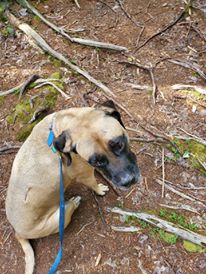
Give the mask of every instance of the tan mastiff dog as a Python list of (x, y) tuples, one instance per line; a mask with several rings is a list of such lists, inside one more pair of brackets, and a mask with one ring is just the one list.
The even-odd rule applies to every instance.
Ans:
[[(26, 264), (25, 271), (26, 274), (32, 274), (34, 270), (35, 259), (33, 250), (28, 240), (44, 237), (58, 232), (59, 218), (59, 188), (60, 184), (59, 155), (62, 157), (63, 167), (64, 188), (67, 189), (72, 183), (76, 181), (88, 186), (99, 195), (103, 195), (108, 191), (108, 187), (102, 184), (97, 184), (94, 174), (95, 167), (118, 187), (127, 187), (139, 181), (139, 170), (136, 161), (135, 155), (130, 151), (128, 143), (128, 136), (126, 132), (119, 113), (116, 109), (112, 101), (108, 101), (98, 109), (90, 107), (82, 108), (73, 108), (60, 111), (49, 115), (34, 127), (32, 132), (18, 152), (14, 161), (11, 173), (6, 200), (6, 213), (9, 221), (15, 230), (16, 236), (24, 251)], [(80, 201), (80, 196), (72, 198), (65, 203), (65, 227), (70, 223), (71, 217), (74, 211), (79, 205)], [(55, 138), (53, 144), (58, 153), (53, 153), (47, 144), (47, 140), (49, 128), (52, 123)]]

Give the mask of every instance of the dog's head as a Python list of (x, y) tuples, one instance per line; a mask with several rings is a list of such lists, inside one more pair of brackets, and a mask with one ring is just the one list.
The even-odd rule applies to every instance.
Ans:
[[(66, 130), (54, 140), (54, 146), (60, 151), (68, 156), (72, 149), (76, 153), (77, 153), (92, 166), (105, 176), (116, 186), (122, 188), (127, 188), (132, 185), (139, 182), (140, 174), (135, 155), (129, 148), (128, 136), (123, 123), (121, 119), (120, 114), (115, 107), (114, 103), (112, 101), (108, 101), (97, 108), (92, 110), (86, 115), (80, 115), (76, 128), (70, 131)], [(69, 161), (72, 159), (68, 157)]]

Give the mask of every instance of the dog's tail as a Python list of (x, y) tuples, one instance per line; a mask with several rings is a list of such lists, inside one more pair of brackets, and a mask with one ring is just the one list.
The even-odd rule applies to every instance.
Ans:
[(32, 247), (28, 239), (25, 239), (21, 237), (16, 233), (16, 237), (19, 242), (20, 243), (25, 254), (25, 274), (32, 274), (34, 273), (34, 269), (35, 261), (34, 252)]

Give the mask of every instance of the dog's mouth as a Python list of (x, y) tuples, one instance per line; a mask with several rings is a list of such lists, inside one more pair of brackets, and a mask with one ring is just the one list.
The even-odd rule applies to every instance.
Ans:
[(113, 176), (113, 179), (112, 177), (106, 170), (98, 169), (96, 167), (96, 171), (110, 184), (116, 189), (124, 191), (127, 191), (133, 187), (137, 184), (141, 182), (142, 178), (140, 174), (138, 172), (138, 175), (134, 176), (133, 176), (130, 175), (130, 178), (133, 178), (127, 181), (124, 181), (124, 184), (121, 184), (121, 178), (120, 176), (118, 181), (118, 177)]

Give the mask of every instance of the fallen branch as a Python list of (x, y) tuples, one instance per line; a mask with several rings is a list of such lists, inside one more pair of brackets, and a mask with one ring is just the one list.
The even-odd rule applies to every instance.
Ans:
[(160, 206), (172, 209), (179, 210), (177, 209), (189, 211), (197, 214), (200, 214), (196, 209), (188, 205), (187, 205), (180, 203), (173, 203), (172, 205), (166, 204), (160, 204)]
[(29, 86), (30, 84), (34, 82), (38, 79), (39, 79), (39, 76), (37, 75), (33, 75), (29, 77), (26, 81), (19, 85), (13, 88), (6, 91), (0, 92), (0, 96), (4, 96), (17, 92), (19, 90), (20, 95), (19, 96), (19, 100), (20, 98), (25, 91)]
[(166, 31), (171, 28), (182, 19), (185, 14), (185, 13), (184, 9), (174, 21), (173, 21), (168, 25), (161, 30), (157, 32), (151, 36), (144, 42), (138, 47), (137, 48), (135, 51), (136, 52), (141, 48), (143, 47), (154, 38), (160, 35)]
[(206, 237), (188, 230), (185, 230), (181, 228), (177, 227), (175, 227), (173, 223), (163, 220), (156, 216), (145, 213), (140, 213), (124, 209), (121, 209), (116, 207), (114, 208), (109, 208), (108, 211), (110, 212), (128, 216), (132, 216), (142, 220), (150, 224), (166, 231), (170, 233), (172, 233), (184, 239), (199, 245), (206, 245)]
[(18, 150), (21, 146), (22, 145), (17, 145), (7, 144), (1, 147), (0, 148), (0, 155), (5, 154), (13, 153), (15, 151), (13, 150)]
[(205, 80), (206, 80), (206, 74), (204, 73), (202, 68), (197, 64), (190, 62), (186, 60), (180, 60), (168, 59), (168, 62), (182, 66), (186, 68), (188, 68), (196, 72)]
[(198, 86), (190, 85), (180, 84), (176, 84), (171, 87), (175, 90), (180, 90), (185, 89), (194, 90), (201, 94), (202, 94), (206, 95), (206, 89), (203, 88)]
[[(27, 1), (25, 0), (17, 0), (18, 3), (29, 10), (34, 14), (40, 18), (43, 22), (55, 31), (63, 36), (69, 40), (70, 42), (92, 47), (101, 48), (118, 51), (127, 51), (129, 50), (125, 47), (115, 45), (108, 43), (101, 42), (88, 39), (84, 39), (80, 38), (72, 37), (66, 33), (69, 31), (64, 30), (64, 29), (57, 26), (51, 22), (46, 19), (40, 12)], [(80, 8), (80, 6), (78, 6), (78, 4), (77, 0), (75, 0), (76, 5)]]
[(34, 122), (43, 114), (47, 113), (49, 109), (50, 108), (45, 106), (43, 107), (36, 108), (38, 109), (34, 112), (32, 117), (28, 123), (30, 124)]
[(191, 139), (196, 141), (206, 146), (206, 140), (203, 139), (193, 134), (192, 134), (181, 128), (177, 128), (179, 129), (186, 134), (191, 137)]
[(125, 227), (121, 226), (113, 226), (112, 224), (111, 229), (118, 232), (139, 232), (141, 229), (134, 226)]
[[(197, 198), (189, 194), (187, 194), (187, 195), (183, 193), (178, 190), (175, 189), (171, 186), (167, 184), (168, 182), (169, 181), (165, 181), (165, 188), (171, 191), (181, 197), (185, 199), (187, 199), (193, 202), (195, 202), (206, 208), (206, 204)], [(155, 182), (156, 182), (160, 185), (162, 186), (162, 181), (158, 179), (156, 179)]]
[(45, 80), (45, 81), (41, 83), (34, 87), (36, 89), (37, 89), (45, 85), (50, 85), (60, 93), (63, 97), (67, 99), (71, 99), (70, 95), (69, 97), (64, 91), (63, 93), (63, 89), (62, 91), (58, 86), (53, 83), (49, 81)]
[(21, 88), (23, 84), (21, 84), (13, 88), (6, 91), (4, 91), (0, 92), (0, 96), (5, 96), (16, 92)]
[(152, 83), (152, 94), (153, 102), (155, 105), (156, 101), (157, 91), (158, 90), (156, 82), (154, 76), (154, 69), (155, 67), (151, 66), (153, 65), (148, 66), (140, 64), (141, 63), (135, 63), (127, 61), (118, 61), (118, 63), (123, 64), (125, 64), (135, 66), (142, 69), (147, 71), (149, 73)]
[(30, 84), (34, 82), (41, 77), (37, 75), (33, 75), (29, 77), (28, 80), (26, 80), (23, 84), (20, 89), (19, 96), (19, 101), (21, 97), (26, 90), (29, 86)]
[(141, 85), (130, 83), (126, 83), (127, 86), (129, 86), (134, 89), (141, 90), (146, 90), (147, 91), (152, 89), (152, 86), (145, 85)]
[(39, 46), (47, 53), (66, 64), (69, 68), (75, 71), (97, 86), (101, 89), (107, 94), (111, 96), (115, 96), (113, 92), (107, 87), (102, 83), (94, 78), (86, 71), (73, 64), (65, 57), (60, 53), (56, 51), (48, 45), (46, 41), (34, 30), (27, 24), (25, 23), (21, 23), (14, 15), (9, 12), (7, 12), (7, 17), (12, 25), (16, 26), (17, 27), (27, 35), (34, 40), (37, 45)]

